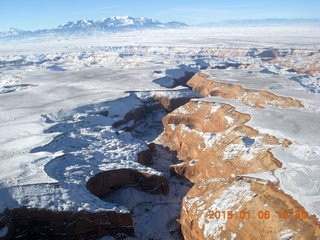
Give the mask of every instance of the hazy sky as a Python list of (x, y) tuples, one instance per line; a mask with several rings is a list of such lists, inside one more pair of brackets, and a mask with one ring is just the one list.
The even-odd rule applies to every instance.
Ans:
[(20, 28), (26, 30), (32, 30), (48, 28), (53, 28), (68, 21), (84, 19), (97, 20), (107, 17), (114, 16), (123, 16), (144, 17), (153, 18), (165, 22), (174, 20), (184, 22), (191, 25), (234, 19), (250, 19), (273, 18), (319, 18), (320, 8), (320, 0), (182, 0), (142, 0), (138, 1), (130, 0), (0, 0), (0, 31), (8, 30), (11, 27)]

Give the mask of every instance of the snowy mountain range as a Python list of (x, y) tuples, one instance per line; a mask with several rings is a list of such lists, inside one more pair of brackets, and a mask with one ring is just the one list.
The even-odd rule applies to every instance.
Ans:
[(84, 32), (88, 33), (96, 31), (115, 31), (130, 30), (139, 29), (162, 28), (176, 28), (187, 27), (187, 24), (179, 22), (174, 21), (166, 23), (161, 22), (156, 20), (142, 17), (137, 18), (128, 16), (116, 16), (114, 17), (102, 18), (104, 19), (96, 21), (92, 20), (86, 20), (70, 21), (53, 29), (48, 29), (32, 31), (25, 31), (20, 29), (12, 28), (4, 32), (0, 32), (0, 38), (9, 38), (32, 36), (44, 34), (49, 33), (59, 33), (69, 34), (84, 33)]

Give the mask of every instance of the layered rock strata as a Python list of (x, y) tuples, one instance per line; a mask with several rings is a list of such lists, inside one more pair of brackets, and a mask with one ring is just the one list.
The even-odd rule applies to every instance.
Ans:
[[(161, 144), (177, 152), (178, 158), (183, 162), (171, 166), (171, 170), (175, 173), (183, 176), (195, 184), (184, 198), (180, 221), (184, 239), (316, 239), (320, 238), (320, 225), (315, 215), (309, 214), (303, 206), (279, 188), (277, 179), (272, 176), (273, 171), (282, 167), (282, 162), (271, 154), (271, 149), (278, 147), (287, 147), (292, 144), (290, 140), (277, 138), (267, 134), (263, 134), (248, 125), (251, 118), (249, 114), (239, 112), (230, 104), (203, 99), (193, 100), (173, 111), (163, 119), (164, 131), (160, 137)], [(188, 84), (195, 91), (205, 96), (217, 96), (229, 99), (236, 99), (247, 105), (257, 108), (268, 106), (283, 108), (299, 108), (304, 107), (299, 101), (289, 97), (279, 96), (265, 90), (255, 90), (245, 88), (239, 85), (223, 83), (211, 80), (207, 74), (199, 73), (189, 80)], [(251, 177), (238, 177), (246, 174), (260, 173), (265, 172), (271, 176), (272, 181), (263, 180)]]
[(163, 119), (164, 131), (161, 137), (166, 146), (173, 150), (177, 151), (179, 159), (184, 160), (184, 162), (171, 167), (175, 172), (184, 176), (193, 182), (210, 178), (219, 177), (227, 177), (255, 172), (262, 172), (275, 169), (281, 166), (281, 163), (275, 159), (269, 150), (273, 146), (281, 145), (286, 146), (291, 143), (286, 140), (279, 140), (269, 135), (260, 134), (255, 130), (244, 124), (250, 119), (250, 115), (241, 113), (235, 110), (235, 108), (227, 104), (220, 104), (202, 101), (191, 101), (169, 114)]
[(181, 222), (183, 235), (185, 240), (200, 239), (318, 239), (320, 235), (320, 230), (316, 217), (308, 215), (301, 205), (270, 182), (262, 182), (257, 179), (243, 178), (235, 179), (218, 179), (214, 180), (210, 179), (195, 185), (188, 193), (183, 203), (182, 215)]
[(245, 104), (259, 108), (263, 107), (263, 105), (269, 105), (277, 107), (287, 108), (292, 107), (304, 107), (300, 102), (289, 97), (279, 96), (265, 90), (261, 90), (249, 89), (245, 88), (240, 85), (234, 84), (224, 83), (211, 80), (209, 75), (202, 73), (198, 73), (192, 78), (188, 81), (188, 85), (193, 88), (194, 91), (204, 96), (217, 96), (230, 99), (236, 99), (240, 101)]

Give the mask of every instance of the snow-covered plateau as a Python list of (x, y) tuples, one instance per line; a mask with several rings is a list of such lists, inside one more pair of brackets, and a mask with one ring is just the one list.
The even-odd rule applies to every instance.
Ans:
[[(320, 26), (291, 26), (186, 27), (175, 29), (153, 29), (72, 35), (54, 35), (50, 33), (22, 38), (0, 39), (0, 239), (191, 239), (245, 239), (253, 229), (249, 227), (250, 219), (237, 219), (238, 223), (229, 223), (229, 218), (209, 219), (207, 211), (245, 211), (240, 208), (255, 209), (253, 202), (271, 211), (274, 207), (269, 201), (273, 197), (281, 203), (281, 211), (302, 209), (308, 213), (307, 219), (280, 218), (277, 214), (271, 219), (255, 220), (267, 225), (264, 239), (320, 239), (320, 197), (320, 129)], [(264, 153), (266, 163), (255, 163)], [(275, 219), (279, 222), (274, 226), (270, 223)], [(298, 205), (300, 209), (287, 209)], [(266, 189), (263, 193), (255, 189)]]

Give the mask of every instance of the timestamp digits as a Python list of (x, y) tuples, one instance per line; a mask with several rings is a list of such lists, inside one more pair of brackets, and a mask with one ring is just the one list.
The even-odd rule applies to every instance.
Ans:
[[(243, 210), (235, 212), (231, 210), (224, 211), (216, 210), (208, 210), (207, 213), (209, 219), (234, 219), (232, 218), (239, 219), (249, 219), (253, 218), (260, 219), (270, 219), (271, 215), (271, 211), (267, 210), (261, 210), (252, 212)], [(290, 217), (293, 217), (297, 219), (305, 219), (309, 217), (308, 213), (304, 210), (294, 210), (291, 209), (287, 210), (282, 210), (276, 211), (275, 216), (282, 219), (286, 219)]]

